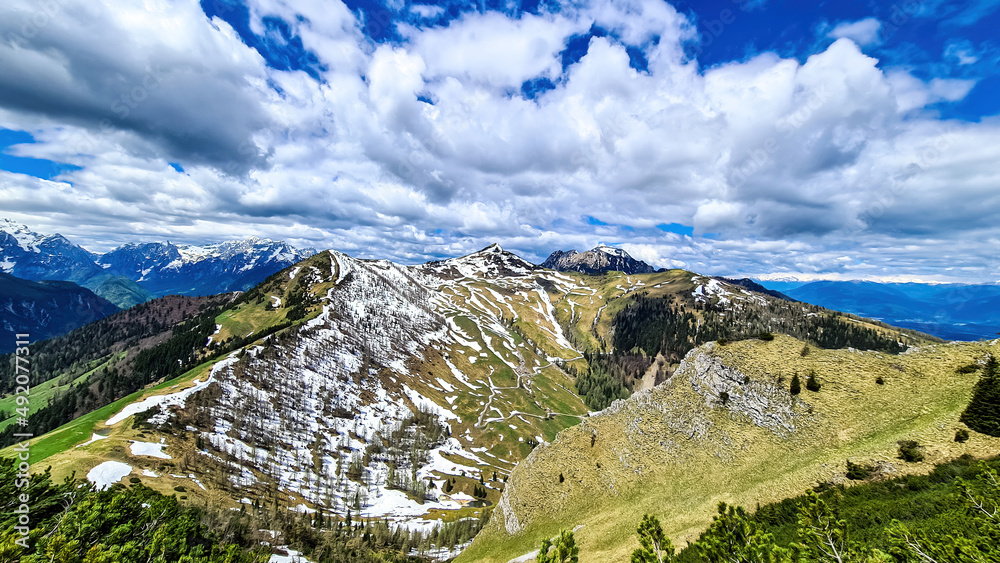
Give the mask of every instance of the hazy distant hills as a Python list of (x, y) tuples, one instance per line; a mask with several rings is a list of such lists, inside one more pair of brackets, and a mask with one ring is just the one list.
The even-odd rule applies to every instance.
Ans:
[(1000, 329), (1000, 285), (923, 284), (917, 283), (881, 283), (865, 281), (822, 281), (808, 282), (764, 281), (761, 285), (785, 294), (794, 299), (838, 310), (878, 319), (893, 325), (915, 329), (949, 340), (973, 340), (995, 337)]

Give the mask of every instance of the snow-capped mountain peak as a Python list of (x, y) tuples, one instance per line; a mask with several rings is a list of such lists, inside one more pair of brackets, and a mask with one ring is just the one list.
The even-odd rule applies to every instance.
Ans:
[(0, 232), (5, 233), (11, 237), (22, 250), (29, 252), (38, 252), (38, 246), (46, 237), (30, 230), (27, 226), (15, 222), (7, 218), (4, 218), (0, 220)]
[(78, 282), (101, 270), (94, 262), (94, 255), (71, 242), (60, 234), (45, 235), (32, 231), (29, 227), (8, 219), (0, 219), (0, 270), (26, 280), (37, 280), (48, 279)]
[(632, 258), (625, 250), (618, 248), (602, 244), (600, 244), (592, 250), (597, 251), (610, 255), (622, 258)]
[(503, 250), (499, 244), (493, 243), (485, 248), (465, 256), (439, 261), (431, 261), (416, 268), (424, 274), (439, 278), (451, 279), (468, 278), (482, 278), (493, 279), (501, 277), (521, 276), (528, 275), (539, 267), (511, 252)]

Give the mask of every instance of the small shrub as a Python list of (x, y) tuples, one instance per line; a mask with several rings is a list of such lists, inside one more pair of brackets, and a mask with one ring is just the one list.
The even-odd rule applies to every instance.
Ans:
[(954, 442), (963, 443), (969, 440), (970, 435), (968, 430), (964, 429), (960, 429), (955, 432)]
[(729, 342), (729, 340), (724, 338), (722, 338), (717, 340), (717, 344), (720, 346), (726, 346)]
[(883, 377), (882, 376), (878, 376), (875, 381), (876, 384), (880, 385), (884, 385), (885, 383), (885, 381)]
[(959, 367), (955, 370), (957, 374), (970, 374), (978, 371), (980, 366), (975, 362), (970, 364), (964, 365)]
[(729, 392), (723, 391), (720, 394), (719, 399), (722, 405), (726, 405), (728, 402), (730, 397), (728, 393)]
[(898, 442), (899, 448), (899, 458), (907, 462), (918, 462), (924, 460), (923, 447), (913, 440), (902, 440)]
[(800, 357), (805, 357), (809, 355), (810, 349), (808, 345), (808, 344), (804, 345), (800, 353)]
[(186, 492), (186, 488), (183, 486), (179, 485), (174, 487), (174, 491), (182, 493)]
[(775, 335), (773, 333), (767, 332), (763, 332), (758, 334), (758, 338), (763, 341), (772, 341), (775, 339)]
[(559, 483), (563, 483), (564, 481), (564, 475), (561, 473), (560, 472), (559, 479)]
[(847, 459), (847, 467), (846, 478), (853, 480), (865, 480), (871, 477), (874, 471), (874, 467), (868, 465), (856, 464)]
[(137, 477), (131, 477), (130, 476), (129, 481), (131, 484), (137, 484), (141, 482), (141, 479)]

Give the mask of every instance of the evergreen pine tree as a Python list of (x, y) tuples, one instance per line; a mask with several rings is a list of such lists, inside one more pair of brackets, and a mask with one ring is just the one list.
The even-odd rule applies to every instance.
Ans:
[(806, 387), (809, 391), (816, 392), (820, 390), (821, 386), (817, 379), (814, 371), (810, 370), (806, 383)]
[(801, 382), (799, 377), (797, 373), (795, 373), (791, 381), (790, 388), (790, 392), (793, 396), (797, 395), (801, 393)]
[(541, 544), (538, 555), (536, 559), (536, 563), (578, 563), (579, 553), (579, 549), (576, 545), (574, 536), (572, 531), (563, 530), (553, 543), (548, 539), (544, 539)]
[(631, 558), (631, 563), (661, 563), (674, 561), (674, 547), (670, 539), (666, 537), (657, 518), (647, 514), (643, 518), (637, 530), (641, 547), (633, 551)]
[(1000, 377), (997, 358), (991, 355), (987, 360), (980, 379), (976, 384), (969, 404), (961, 416), (960, 421), (966, 424), (972, 430), (995, 437), (1000, 437)]

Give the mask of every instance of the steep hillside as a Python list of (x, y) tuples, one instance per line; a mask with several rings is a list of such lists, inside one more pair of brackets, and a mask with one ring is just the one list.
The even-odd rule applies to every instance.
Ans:
[[(148, 350), (169, 341), (173, 330), (203, 312), (233, 299), (231, 295), (208, 298), (196, 298), (173, 296), (157, 299), (111, 315), (62, 335), (30, 344), (30, 406), (33, 433), (44, 433), (90, 411), (102, 407), (143, 387), (159, 377), (145, 369), (143, 359), (149, 356)], [(0, 358), (0, 447), (16, 442), (12, 425), (15, 420), (16, 364), (12, 354)], [(170, 361), (176, 365), (180, 358), (174, 357)], [(48, 282), (58, 284), (69, 282)]]
[(118, 311), (116, 306), (87, 289), (70, 282), (49, 281), (35, 282), (25, 280), (0, 272), (0, 353), (8, 353), (14, 350), (16, 341), (15, 334), (29, 334), (28, 340), (33, 342), (64, 333)]
[[(117, 460), (159, 475), (142, 479), (163, 492), (190, 482), (189, 474), (205, 487), (190, 494), (235, 503), (244, 498), (273, 501), (277, 489), (295, 497), (281, 505), (344, 515), (346, 511), (403, 520), (446, 519), (475, 514), (498, 499), (507, 472), (536, 445), (579, 421), (588, 411), (572, 390), (573, 381), (555, 364), (581, 356), (561, 335), (546, 293), (536, 279), (550, 275), (495, 246), (467, 257), (410, 268), (383, 261), (357, 260), (333, 251), (321, 253), (273, 276), (215, 315), (207, 344), (190, 359), (197, 367), (153, 389), (130, 397), (38, 440), (35, 449), (46, 452), (58, 475), (87, 471), (104, 460)], [(137, 455), (128, 442), (155, 443), (168, 458)], [(169, 361), (147, 364), (162, 376), (173, 377)], [(103, 437), (78, 448), (93, 432)], [(158, 415), (158, 404), (176, 405)]]
[[(999, 343), (937, 344), (896, 356), (881, 353), (815, 349), (789, 337), (780, 336), (771, 341), (750, 340), (724, 345), (710, 343), (691, 351), (669, 380), (651, 391), (642, 391), (559, 435), (554, 442), (537, 448), (514, 472), (490, 523), (458, 561), (505, 561), (529, 552), (561, 529), (575, 529), (583, 561), (626, 561), (635, 544), (634, 531), (643, 512), (658, 515), (677, 546), (693, 540), (708, 525), (719, 501), (750, 507), (796, 495), (819, 482), (845, 482), (846, 461), (874, 466), (884, 476), (927, 471), (933, 464), (968, 453), (979, 457), (995, 454), (1000, 440), (975, 433), (966, 444), (954, 441), (956, 430), (965, 427), (958, 421), (978, 377), (961, 368), (1000, 351)], [(914, 440), (923, 446), (924, 462), (909, 463), (897, 458), (899, 440)], [(789, 382), (796, 373), (804, 379), (813, 372), (822, 387), (816, 392), (803, 389), (797, 397), (789, 394)]]

